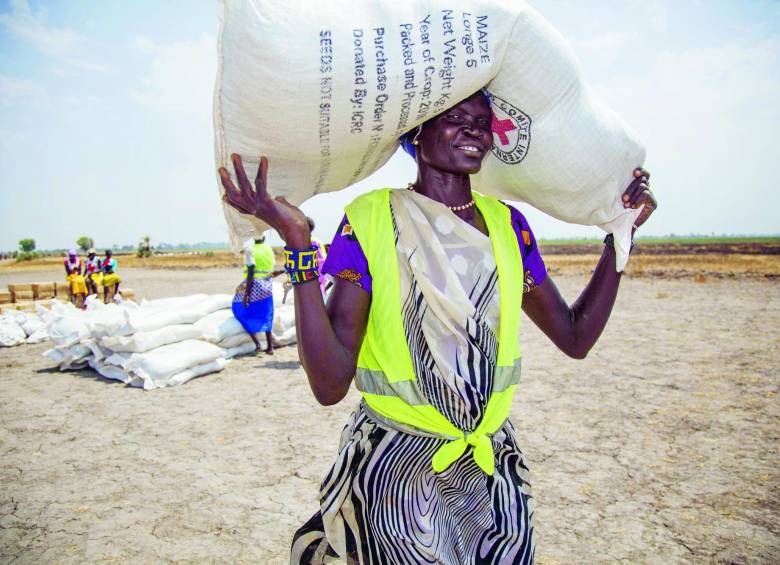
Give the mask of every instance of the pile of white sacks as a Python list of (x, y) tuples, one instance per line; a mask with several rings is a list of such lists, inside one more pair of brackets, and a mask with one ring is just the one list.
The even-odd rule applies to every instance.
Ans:
[(26, 343), (34, 344), (48, 340), (48, 333), (45, 326), (48, 319), (49, 313), (44, 307), (36, 304), (36, 312), (30, 312), (11, 310), (7, 311), (0, 316), (0, 347), (10, 347)]
[[(180, 385), (196, 377), (223, 370), (232, 357), (253, 352), (256, 346), (231, 311), (232, 295), (224, 294), (210, 295), (198, 294), (189, 296), (144, 301), (139, 305), (129, 301), (106, 305), (95, 299), (88, 299), (86, 310), (79, 310), (69, 304), (56, 304), (48, 313), (45, 329), (54, 346), (42, 354), (58, 364), (61, 370), (75, 370), (90, 367), (104, 377), (147, 389)], [(296, 342), (293, 294), (289, 294), (286, 304), (282, 304), (282, 285), (274, 284), (275, 315), (273, 335), (282, 346)]]

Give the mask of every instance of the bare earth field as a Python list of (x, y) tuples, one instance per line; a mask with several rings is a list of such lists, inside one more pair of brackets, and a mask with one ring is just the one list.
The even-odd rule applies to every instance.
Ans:
[[(773, 274), (777, 262), (750, 271), (738, 254), (715, 268), (687, 268), (688, 259), (644, 266), (632, 258), (633, 275), (624, 279), (615, 312), (600, 342), (584, 362), (567, 359), (529, 322), (523, 328), (524, 374), (511, 415), (531, 467), (536, 508), (537, 562), (543, 565), (582, 563), (678, 563), (767, 564), (780, 562), (780, 285)], [(96, 377), (91, 371), (60, 373), (40, 356), (47, 344), (0, 349), (0, 557), (2, 563), (285, 563), (292, 532), (317, 510), (317, 486), (334, 458), (341, 426), (359, 399), (354, 391), (338, 407), (319, 407), (310, 393), (294, 347), (278, 350), (276, 355), (236, 359), (224, 372), (198, 379), (179, 387), (145, 392)], [(200, 292), (231, 292), (240, 277), (238, 269), (179, 270), (122, 268), (123, 283), (149, 298)], [(595, 260), (545, 258), (566, 298), (575, 298)], [(43, 271), (0, 269), (0, 288), (11, 282), (61, 279), (59, 266)]]

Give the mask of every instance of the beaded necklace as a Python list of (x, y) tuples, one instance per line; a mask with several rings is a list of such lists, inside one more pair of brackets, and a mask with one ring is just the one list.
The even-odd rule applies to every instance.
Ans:
[[(468, 209), (475, 205), (475, 201), (473, 198), (467, 203), (462, 205), (454, 206), (447, 206), (451, 211), (456, 212)], [(415, 190), (413, 183), (409, 183), (406, 189), (413, 191)]]

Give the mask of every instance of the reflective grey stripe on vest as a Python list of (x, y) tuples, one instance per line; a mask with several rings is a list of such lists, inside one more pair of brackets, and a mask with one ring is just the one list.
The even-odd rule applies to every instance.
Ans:
[[(356, 387), (360, 392), (377, 395), (399, 397), (408, 404), (413, 406), (430, 405), (419, 388), (416, 381), (409, 380), (390, 383), (382, 371), (376, 371), (358, 367), (355, 378)], [(493, 393), (503, 392), (510, 386), (518, 383), (521, 371), (521, 359), (517, 358), (513, 366), (497, 366), (494, 379)]]

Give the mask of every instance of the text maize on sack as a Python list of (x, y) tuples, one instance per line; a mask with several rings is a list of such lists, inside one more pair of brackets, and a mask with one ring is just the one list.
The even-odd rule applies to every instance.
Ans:
[[(494, 145), (480, 172), (472, 177), (472, 186), (478, 191), (504, 199), (526, 202), (563, 221), (599, 226), (615, 235), (619, 271), (627, 261), (632, 224), (639, 210), (625, 210), (620, 199), (635, 167), (644, 164), (645, 152), (635, 133), (594, 95), (583, 82), (575, 56), (561, 35), (527, 4), (516, 0), (360, 2), (325, 0), (317, 2), (266, 0), (222, 0), (218, 74), (215, 89), (215, 141), (217, 166), (227, 166), (231, 152), (240, 154), (247, 170), (255, 170), (261, 154), (269, 157), (269, 190), (297, 205), (317, 193), (339, 190), (360, 181), (383, 165), (397, 149), (399, 136), (485, 86), (492, 100)], [(235, 246), (266, 226), (223, 205)]]

